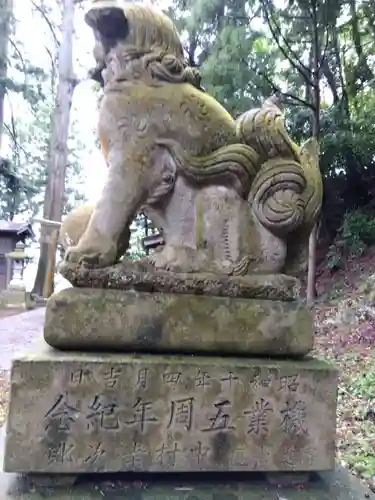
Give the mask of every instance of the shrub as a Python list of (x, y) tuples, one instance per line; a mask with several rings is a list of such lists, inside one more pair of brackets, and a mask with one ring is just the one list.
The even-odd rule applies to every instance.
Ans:
[(375, 244), (375, 215), (361, 210), (356, 210), (351, 212), (346, 213), (344, 217), (343, 223), (339, 230), (336, 238), (334, 244), (330, 246), (327, 256), (327, 267), (332, 270), (341, 268), (345, 259), (351, 259), (360, 257), (370, 245)]

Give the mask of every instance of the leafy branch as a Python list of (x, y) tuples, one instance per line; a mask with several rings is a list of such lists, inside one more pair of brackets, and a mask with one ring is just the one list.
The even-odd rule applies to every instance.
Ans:
[[(269, 6), (268, 0), (260, 0), (265, 18), (269, 29), (273, 38), (284, 57), (288, 60), (291, 65), (302, 77), (306, 82), (313, 87), (315, 84), (311, 78), (311, 70), (301, 62), (299, 57), (283, 34), (280, 26), (275, 19), (275, 16), (271, 14), (273, 9)], [(280, 41), (280, 37), (283, 42), (283, 45)]]
[(53, 38), (57, 48), (61, 47), (60, 46), (60, 42), (56, 34), (55, 29), (52, 23), (48, 17), (46, 13), (44, 8), (36, 3), (34, 0), (29, 0), (37, 11), (38, 11), (46, 22), (48, 26)]
[(268, 75), (264, 72), (260, 72), (261, 76), (265, 79), (276, 95), (283, 97), (283, 103), (293, 105), (298, 105), (309, 108), (313, 110), (315, 109), (313, 105), (309, 102), (293, 94), (286, 92), (282, 91), (279, 86), (276, 85)]

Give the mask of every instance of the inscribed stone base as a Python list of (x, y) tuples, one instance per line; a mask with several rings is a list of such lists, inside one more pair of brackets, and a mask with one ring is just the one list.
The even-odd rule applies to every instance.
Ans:
[(163, 475), (158, 477), (145, 475), (130, 478), (124, 474), (114, 476), (100, 475), (83, 477), (72, 487), (45, 488), (41, 487), (36, 487), (29, 477), (0, 472), (0, 496), (1, 500), (75, 500), (257, 500), (375, 500), (375, 496), (368, 488), (364, 486), (345, 469), (338, 467), (335, 471), (317, 474), (316, 479), (303, 488), (288, 487), (284, 488), (270, 487), (259, 475), (246, 473), (241, 475), (225, 474), (221, 473), (207, 479), (207, 474), (181, 475), (170, 477)]
[(60, 349), (93, 350), (108, 350), (193, 353), (216, 353), (266, 355), (284, 355), (303, 356), (313, 348), (313, 314), (298, 301), (278, 301), (178, 294), (148, 293), (131, 291), (69, 288), (52, 295), (47, 304), (44, 334), (47, 344)]
[(318, 471), (333, 469), (334, 465), (337, 370), (328, 363), (312, 359), (301, 361), (275, 361), (258, 359), (214, 358), (179, 356), (95, 355), (59, 352), (45, 347), (43, 351), (28, 353), (13, 360), (11, 376), (11, 394), (7, 428), (4, 470), (8, 472), (51, 473), (72, 473), (133, 471), (164, 472), (217, 471)]

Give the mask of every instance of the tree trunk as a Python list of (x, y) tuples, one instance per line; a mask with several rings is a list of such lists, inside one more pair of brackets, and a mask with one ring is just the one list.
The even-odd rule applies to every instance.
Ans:
[(0, 152), (1, 149), (4, 121), (4, 103), (6, 90), (6, 86), (8, 50), (8, 45), (13, 9), (13, 0), (0, 0)]
[(352, 31), (352, 38), (357, 55), (359, 61), (361, 61), (363, 54), (360, 31), (359, 22), (357, 11), (356, 0), (349, 0), (350, 15), (350, 19)]
[[(68, 157), (68, 146), (67, 148), (71, 107), (74, 89), (77, 82), (73, 72), (73, 45), (75, 0), (64, 0), (61, 30), (62, 37), (58, 55), (58, 82), (55, 106), (52, 117), (52, 129), (50, 143), (47, 173), (47, 180), (43, 214), (44, 218), (60, 222), (64, 203), (65, 180)], [(48, 244), (43, 241), (46, 235), (42, 225), (40, 253), (37, 272), (32, 293), (42, 296), (43, 289), (53, 291), (51, 284), (45, 283), (47, 276), (47, 267), (55, 267), (54, 262), (49, 262), (49, 253), (55, 260), (56, 248), (50, 253)]]
[[(312, 58), (313, 70), (312, 74), (313, 86), (312, 92), (314, 111), (312, 134), (319, 141), (320, 123), (320, 41), (318, 25), (317, 8), (316, 2), (312, 0), (312, 14), (311, 18), (312, 26)], [(318, 224), (316, 223), (310, 235), (309, 242), (308, 271), (307, 287), (306, 300), (308, 305), (312, 304), (316, 296), (316, 260), (317, 228)]]
[(367, 81), (374, 79), (374, 75), (368, 63), (367, 58), (363, 50), (361, 29), (356, 0), (349, 0), (350, 15), (350, 19), (352, 31), (352, 38), (354, 46), (358, 59), (355, 70), (353, 73), (352, 79), (350, 86), (353, 94), (362, 89)]
[(373, 2), (370, 0), (368, 4), (364, 4), (363, 2), (362, 6), (363, 12), (367, 20), (368, 26), (371, 32), (374, 42), (375, 44), (375, 10), (372, 5), (369, 4)]

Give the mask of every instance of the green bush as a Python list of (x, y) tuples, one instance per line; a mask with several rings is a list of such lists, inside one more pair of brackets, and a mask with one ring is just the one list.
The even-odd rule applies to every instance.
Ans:
[(361, 247), (370, 245), (375, 242), (375, 215), (366, 213), (358, 210), (345, 214), (341, 232), (342, 232), (342, 237), (348, 242), (350, 247), (355, 251), (359, 245)]
[(342, 268), (342, 255), (340, 249), (335, 244), (331, 244), (329, 248), (327, 254), (327, 268), (332, 271)]
[(356, 210), (345, 214), (343, 222), (333, 245), (330, 246), (327, 256), (327, 267), (332, 270), (341, 268), (343, 264), (343, 260), (347, 258), (358, 258), (364, 253), (368, 246), (375, 244), (375, 215), (361, 210)]

